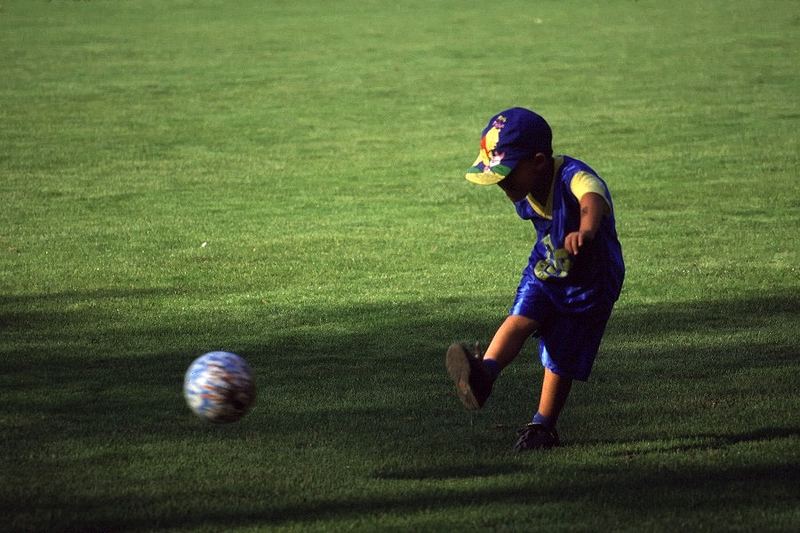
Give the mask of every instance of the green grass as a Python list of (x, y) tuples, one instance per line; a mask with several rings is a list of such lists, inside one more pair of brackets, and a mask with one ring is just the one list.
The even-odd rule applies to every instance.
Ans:
[[(800, 10), (793, 1), (677, 2), (437, 2), (3, 1), (0, 7), (0, 388), (5, 408), (0, 416), (0, 528), (11, 530), (587, 530), (800, 530), (800, 386), (799, 166)], [(443, 370), (443, 350), (452, 340), (488, 340), (508, 309), (533, 236), (498, 190), (471, 186), (461, 176), (477, 152), (477, 133), (491, 114), (512, 104), (534, 107), (554, 125), (556, 151), (587, 160), (610, 183), (628, 268), (626, 283), (590, 382), (576, 386), (559, 428), (566, 446), (548, 453), (513, 455), (514, 430), (533, 410), (541, 371), (530, 346), (502, 377), (488, 408), (472, 416), (462, 412)], [(256, 409), (238, 424), (212, 427), (192, 417), (181, 396), (182, 375), (194, 357), (216, 348), (237, 351), (254, 366), (260, 395)]]

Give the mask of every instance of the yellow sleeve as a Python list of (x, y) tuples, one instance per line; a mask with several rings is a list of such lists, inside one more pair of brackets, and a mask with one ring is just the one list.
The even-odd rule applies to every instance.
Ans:
[(578, 171), (573, 177), (570, 184), (571, 192), (579, 201), (585, 193), (593, 192), (600, 195), (605, 200), (610, 210), (611, 209), (611, 205), (607, 196), (606, 189), (601, 180), (592, 174), (584, 171)]

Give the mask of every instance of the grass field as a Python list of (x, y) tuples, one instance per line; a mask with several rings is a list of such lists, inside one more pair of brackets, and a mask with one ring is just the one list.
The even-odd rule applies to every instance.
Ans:
[[(65, 530), (319, 531), (332, 530), (797, 531), (800, 527), (800, 180), (800, 5), (787, 1), (498, 1), (491, 4), (449, 1), (22, 1), (0, 0), (0, 398), (0, 530)], [(610, 184), (629, 273), (590, 382), (577, 385), (558, 428), (566, 446), (546, 453), (512, 454), (515, 431), (534, 410), (541, 370), (531, 345), (501, 377), (488, 408), (471, 416), (462, 410), (443, 369), (443, 351), (452, 340), (488, 341), (508, 309), (533, 238), (499, 189), (470, 186), (462, 175), (477, 153), (478, 134), (490, 115), (513, 104), (535, 108), (551, 121), (556, 149), (589, 162)], [(211, 427), (192, 416), (181, 396), (182, 375), (195, 356), (219, 348), (243, 354), (255, 369), (260, 401), (238, 424)]]

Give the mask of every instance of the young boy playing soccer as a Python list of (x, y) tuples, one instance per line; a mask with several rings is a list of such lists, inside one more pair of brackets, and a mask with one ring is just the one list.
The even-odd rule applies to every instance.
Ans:
[(466, 180), (481, 185), (498, 184), (514, 204), (519, 218), (533, 222), (537, 238), (508, 316), (500, 326), (484, 354), (473, 353), (463, 344), (451, 344), (446, 355), (446, 368), (466, 409), (479, 409), (484, 405), (500, 372), (517, 356), (527, 338), (534, 334), (539, 337), (539, 353), (544, 373), (538, 408), (530, 423), (518, 431), (519, 438), (514, 447), (516, 451), (554, 447), (559, 444), (556, 423), (569, 394), (573, 380), (587, 381), (614, 303), (619, 296), (624, 276), (622, 252), (616, 233), (613, 204), (606, 183), (585, 163), (567, 156), (552, 156), (552, 130), (543, 118), (528, 109), (512, 108), (493, 116), (482, 132), (479, 157), (466, 174)]

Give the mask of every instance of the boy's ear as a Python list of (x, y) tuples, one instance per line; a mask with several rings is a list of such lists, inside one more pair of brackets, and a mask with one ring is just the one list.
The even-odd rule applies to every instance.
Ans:
[(545, 164), (547, 163), (548, 159), (547, 155), (543, 153), (539, 152), (533, 156), (533, 161), (536, 167), (540, 167)]

